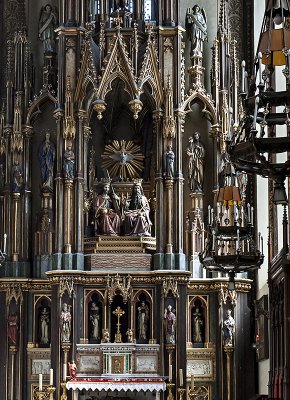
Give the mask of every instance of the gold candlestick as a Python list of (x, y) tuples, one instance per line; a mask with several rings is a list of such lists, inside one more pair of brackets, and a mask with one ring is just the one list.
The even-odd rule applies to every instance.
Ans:
[(167, 400), (174, 400), (173, 391), (173, 390), (175, 386), (175, 384), (171, 382), (169, 382), (168, 384), (167, 382), (168, 393)]
[(182, 400), (183, 399), (183, 395), (186, 390), (187, 389), (184, 389), (180, 387), (180, 388), (177, 389), (179, 400)]
[(61, 383), (62, 391), (61, 400), (67, 400), (66, 386), (66, 382), (62, 382), (64, 383)]
[(189, 390), (189, 396), (190, 400), (194, 400), (200, 398), (208, 398), (209, 395), (208, 390), (209, 389), (204, 386), (197, 386), (199, 387), (194, 387), (194, 388)]
[(36, 390), (34, 393), (35, 393), (36, 399), (37, 400), (42, 400), (46, 397), (46, 393), (43, 391)]
[(55, 392), (56, 388), (50, 385), (50, 386), (47, 387), (47, 391), (49, 394), (49, 400), (53, 400), (53, 393)]

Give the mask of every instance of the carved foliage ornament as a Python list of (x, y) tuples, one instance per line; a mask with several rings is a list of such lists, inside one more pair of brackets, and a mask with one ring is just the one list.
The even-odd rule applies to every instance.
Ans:
[(128, 299), (130, 299), (132, 294), (131, 277), (132, 276), (124, 277), (126, 276), (120, 277), (117, 273), (117, 275), (112, 277), (108, 275), (107, 279), (106, 296), (110, 304), (111, 303), (112, 303), (115, 295), (120, 294), (123, 298), (124, 303), (127, 303)]
[(179, 298), (179, 292), (178, 288), (177, 281), (171, 278), (170, 278), (163, 281), (163, 293), (165, 297), (167, 297), (170, 291), (172, 294), (175, 298)]
[(228, 290), (227, 288), (221, 287), (219, 293), (219, 305), (226, 304), (228, 300), (233, 306), (235, 306), (237, 302), (237, 292), (234, 290)]
[(75, 297), (74, 281), (73, 277), (61, 277), (59, 281), (59, 297), (62, 297), (66, 291), (68, 293), (70, 298), (71, 298), (73, 294)]
[(14, 285), (9, 287), (8, 286), (6, 293), (6, 303), (8, 306), (13, 299), (14, 299), (17, 304), (19, 303), (20, 305), (23, 301), (23, 294), (20, 285)]

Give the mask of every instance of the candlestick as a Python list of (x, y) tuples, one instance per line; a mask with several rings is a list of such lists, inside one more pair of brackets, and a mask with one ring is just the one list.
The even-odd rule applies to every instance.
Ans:
[(181, 388), (183, 385), (183, 370), (181, 369), (179, 369), (179, 384)]
[(170, 363), (169, 368), (169, 382), (173, 381), (172, 380), (172, 366)]
[(62, 391), (61, 400), (67, 400), (66, 385), (65, 381), (64, 383), (61, 383)]
[(56, 388), (51, 385), (47, 387), (47, 391), (49, 394), (49, 400), (53, 400), (53, 393), (55, 392)]
[(167, 383), (168, 393), (167, 400), (174, 400), (173, 391), (175, 384), (171, 383)]
[(256, 130), (257, 112), (258, 113), (259, 102), (260, 100), (258, 95), (255, 100), (255, 103), (254, 114), (252, 128), (254, 130)]
[(41, 374), (39, 374), (39, 391), (41, 392), (43, 388), (43, 375)]
[(187, 389), (179, 388), (177, 389), (179, 400), (182, 400), (183, 399), (183, 395), (186, 390)]

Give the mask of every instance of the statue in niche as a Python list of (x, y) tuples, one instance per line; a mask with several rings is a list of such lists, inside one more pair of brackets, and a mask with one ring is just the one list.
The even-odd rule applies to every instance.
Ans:
[(18, 342), (19, 321), (18, 313), (14, 312), (9, 314), (7, 319), (8, 329), (7, 328), (8, 334), (8, 342), (10, 346), (17, 346)]
[(193, 341), (196, 343), (201, 343), (203, 342), (202, 333), (203, 320), (203, 316), (199, 309), (199, 307), (195, 307), (195, 310), (192, 315), (193, 335)]
[(148, 326), (149, 318), (149, 308), (145, 301), (142, 301), (140, 305), (137, 309), (138, 313), (138, 339), (147, 339)]
[(67, 179), (74, 179), (74, 172), (75, 156), (73, 151), (72, 150), (72, 145), (70, 144), (68, 144), (63, 156), (63, 160), (64, 178)]
[(188, 9), (186, 15), (186, 25), (190, 31), (191, 51), (191, 55), (203, 53), (203, 43), (206, 38), (207, 40), (207, 26), (206, 15), (204, 9), (199, 7), (199, 5), (194, 5), (192, 10)]
[(50, 141), (50, 134), (48, 131), (45, 136), (44, 142), (40, 145), (38, 154), (40, 166), (42, 187), (48, 189), (52, 191), (53, 189), (53, 175), (55, 156), (55, 148), (54, 144)]
[(133, 187), (132, 192), (131, 198), (128, 209), (125, 213), (124, 225), (124, 229), (125, 235), (136, 236), (151, 236), (151, 227), (152, 223), (149, 216), (150, 211), (150, 207), (147, 199), (144, 194), (143, 189), (140, 183), (135, 183)]
[(60, 315), (61, 329), (61, 342), (70, 342), (71, 328), (71, 315), (68, 304), (64, 302), (63, 307)]
[(128, 9), (128, 0), (113, 0), (113, 11), (122, 10)]
[(50, 314), (49, 310), (45, 307), (43, 307), (40, 313), (40, 343), (43, 344), (48, 344), (49, 342), (50, 321)]
[(5, 184), (5, 179), (4, 166), (1, 162), (0, 167), (0, 190), (1, 192), (4, 188)]
[(172, 147), (173, 146), (169, 145), (167, 146), (167, 150), (165, 154), (165, 159), (166, 173), (166, 177), (171, 178), (171, 179), (174, 178), (174, 171), (175, 155), (172, 149)]
[(99, 308), (96, 304), (95, 302), (92, 302), (89, 314), (89, 318), (91, 326), (90, 333), (90, 337), (95, 340), (98, 340), (100, 336), (99, 322), (100, 318), (99, 312)]
[(19, 193), (22, 187), (23, 183), (23, 172), (18, 160), (15, 160), (15, 161), (12, 167), (12, 191), (15, 193)]
[(44, 53), (50, 53), (55, 52), (56, 45), (55, 44), (55, 30), (57, 26), (57, 15), (53, 8), (50, 4), (47, 4), (41, 8), (39, 23), (38, 34), (40, 39), (43, 43), (43, 49)]
[(168, 304), (167, 308), (164, 313), (165, 326), (166, 342), (168, 344), (175, 344), (175, 331), (176, 317), (173, 311), (172, 310), (172, 306)]
[(232, 314), (232, 312), (229, 308), (226, 312), (226, 317), (224, 321), (223, 322), (223, 332), (224, 346), (229, 347), (233, 346), (234, 343), (233, 343), (235, 328), (235, 321), (231, 314)]
[(203, 191), (204, 173), (205, 149), (200, 140), (200, 136), (201, 136), (199, 132), (195, 132), (193, 136), (189, 138), (189, 145), (186, 151), (188, 158), (188, 181), (189, 187), (191, 192), (196, 192), (200, 193)]
[(119, 207), (119, 203), (120, 199), (113, 192), (112, 197), (109, 193), (110, 191), (110, 187), (109, 183), (104, 183), (102, 192), (96, 196), (95, 206), (96, 228), (98, 235), (104, 235), (115, 236), (120, 234), (120, 229), (121, 221), (119, 216), (117, 212), (117, 208)]

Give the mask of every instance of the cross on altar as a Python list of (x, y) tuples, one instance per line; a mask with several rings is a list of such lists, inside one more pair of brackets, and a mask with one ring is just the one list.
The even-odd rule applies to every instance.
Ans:
[(113, 312), (113, 314), (117, 316), (118, 321), (116, 325), (117, 325), (117, 333), (115, 335), (115, 342), (117, 343), (121, 343), (122, 341), (122, 339), (120, 329), (121, 325), (120, 320), (121, 316), (122, 316), (126, 313), (120, 307), (119, 305)]

